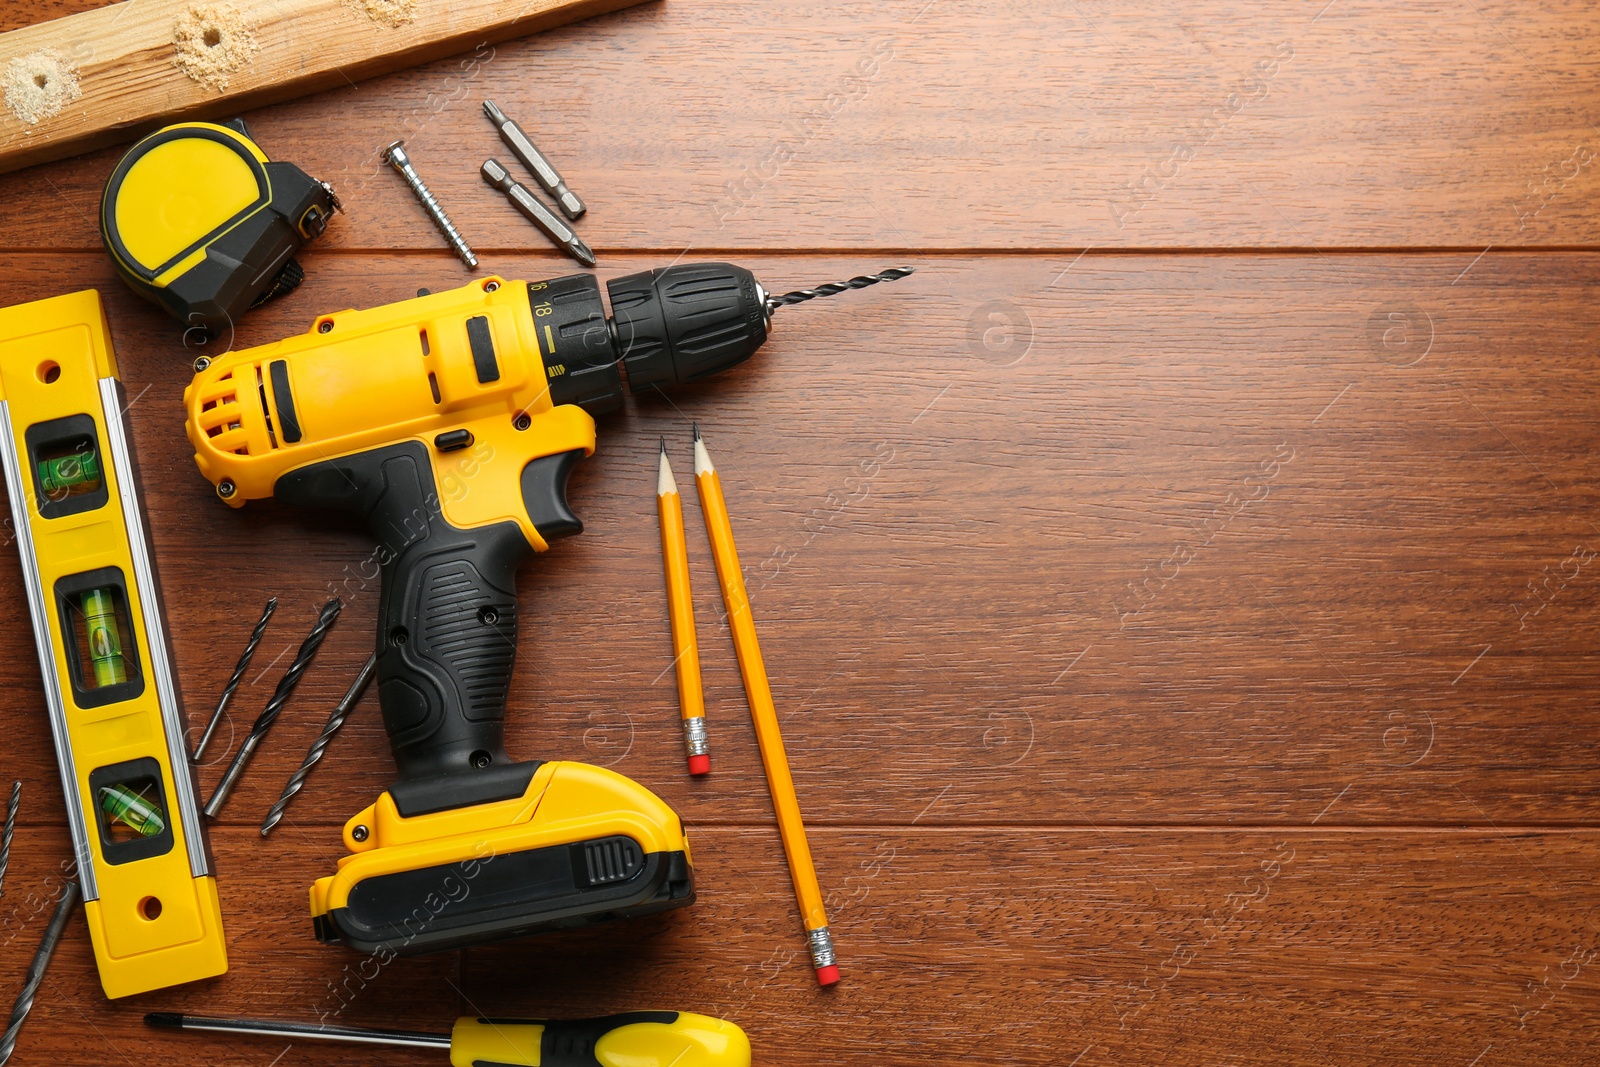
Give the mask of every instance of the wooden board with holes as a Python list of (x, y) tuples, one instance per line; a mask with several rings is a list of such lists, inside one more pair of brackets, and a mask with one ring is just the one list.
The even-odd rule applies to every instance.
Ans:
[(310, 0), (279, 0), (270, 4), (235, 3), (230, 0), (131, 0), (0, 34), (0, 80), (5, 94), (0, 109), (0, 173), (74, 154), (133, 136), (174, 121), (218, 118), (465, 51), (482, 50), (507, 39), (627, 6), (639, 0)]

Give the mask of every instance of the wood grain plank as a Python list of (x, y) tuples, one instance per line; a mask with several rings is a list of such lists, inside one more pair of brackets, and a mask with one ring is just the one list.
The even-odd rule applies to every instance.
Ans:
[[(263, 863), (263, 843), (246, 829), (216, 835), (234, 966), (222, 979), (110, 1003), (99, 992), (81, 918), (70, 925), (14, 1064), (167, 1063), (326, 1065), (440, 1063), (429, 1056), (257, 1039), (219, 1040), (147, 1030), (139, 1020), (149, 1009), (315, 1019), (321, 1010), (344, 1024), (443, 1029), (457, 1013), (578, 1015), (656, 1005), (720, 1012), (748, 1029), (762, 1065), (872, 1060), (890, 1067), (942, 1060), (1049, 1066), (1161, 1061), (1250, 1065), (1465, 1065), (1493, 1044), (1490, 1061), (1549, 1066), (1583, 1061), (1598, 1035), (1597, 936), (1590, 913), (1600, 849), (1593, 830), (1525, 833), (1365, 830), (1171, 832), (825, 828), (813, 835), (846, 977), (834, 992), (818, 992), (797, 952), (797, 928), (779, 844), (769, 830), (706, 828), (696, 840), (701, 899), (689, 909), (631, 923), (374, 967), (338, 1001), (329, 990), (360, 957), (310, 940), (300, 890), (309, 857)], [(18, 894), (64, 851), (58, 835), (29, 832), (17, 844)], [(20, 974), (43, 922), (22, 915), (12, 921), (0, 957), (5, 974)]]
[[(697, 825), (767, 821), (770, 811), (695, 502), (687, 514), (716, 773), (702, 784), (683, 776), (652, 496), (657, 437), (686, 465), (689, 421), (704, 427), (724, 476), (805, 811), (812, 823), (1307, 824), (1345, 790), (1326, 822), (1460, 825), (1590, 823), (1600, 814), (1590, 716), (1596, 697), (1595, 466), (1600, 425), (1592, 348), (1596, 255), (1493, 254), (1473, 255), (924, 257), (909, 280), (778, 313), (770, 346), (741, 372), (607, 420), (598, 453), (573, 477), (572, 498), (589, 529), (522, 570), (523, 623), (508, 736), (514, 754), (602, 762), (651, 785)], [(59, 291), (61, 271), (105, 291), (133, 406), (131, 415), (192, 723), (201, 723), (267, 595), (284, 600), (233, 715), (251, 719), (327, 595), (347, 597), (345, 615), (223, 816), (228, 825), (255, 825), (365, 656), (376, 607), (366, 535), (349, 523), (266, 504), (226, 510), (193, 471), (177, 405), (191, 360), (173, 325), (118, 286), (101, 256), (10, 256), (0, 280), (13, 300)], [(430, 256), (324, 256), (302, 291), (251, 316), (236, 343), (257, 343), (306, 328), (318, 312), (392, 299), (460, 276), (446, 252)], [(326, 842), (393, 774), (372, 697), (353, 717), (287, 822)], [(54, 775), (19, 582), (0, 580), (0, 687), (16, 721), (13, 755), (30, 786)], [(746, 258), (773, 288), (880, 266), (872, 259)], [(486, 267), (532, 278), (567, 269), (553, 258), (492, 257)], [(659, 260), (613, 257), (605, 273), (638, 270)], [(14, 547), (3, 546), (0, 575), (15, 574)]]
[[(699, 0), (652, 4), (499, 47), (482, 63), (464, 55), (247, 116), (266, 150), (336, 184), (351, 209), (323, 239), (329, 247), (436, 249), (438, 237), (380, 153), (393, 138), (406, 136), (417, 165), (471, 243), (490, 250), (541, 248), (544, 240), (477, 176), (479, 162), (505, 152), (477, 105), (492, 96), (526, 126), (592, 208), (581, 229), (596, 250), (935, 248), (972, 249), (1180, 247), (1595, 246), (1600, 226), (1589, 207), (1597, 178), (1595, 10), (1583, 0), (1507, 0), (1495, 3), (1270, 0), (1242, 13), (1219, 0), (1191, 4), (1176, 18), (1167, 4), (1130, 0), (1104, 4), (823, 0), (801, 8)], [(110, 150), (0, 180), (8, 247), (96, 247), (95, 203), (118, 153)]]
[[(0, 171), (12, 171), (125, 141), (173, 121), (220, 118), (466, 51), (481, 55), (504, 40), (614, 10), (637, 0), (525, 0), (519, 7), (489, 0), (452, 0), (451, 4), (412, 5), (412, 10), (336, 0), (282, 0), (267, 6), (214, 5), (187, 0), (139, 0), (90, 10), (0, 34), (0, 68), (6, 76), (5, 108), (0, 108)], [(30, 76), (45, 93), (39, 101), (25, 102), (33, 87), (13, 72), (44, 56), (54, 67)]]

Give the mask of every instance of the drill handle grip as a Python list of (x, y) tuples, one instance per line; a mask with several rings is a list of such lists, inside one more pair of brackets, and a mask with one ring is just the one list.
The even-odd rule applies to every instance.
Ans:
[(475, 802), (460, 794), (462, 773), (487, 779), (519, 776), (503, 745), (503, 718), (517, 639), (516, 570), (533, 549), (515, 522), (505, 521), (469, 530), (456, 528), (443, 516), (428, 448), (419, 441), (408, 441), (296, 469), (278, 480), (274, 495), (289, 503), (342, 509), (363, 516), (376, 539), (380, 578), (377, 676), (381, 709), (403, 785), (409, 782), (429, 795), (416, 801), (427, 808)]

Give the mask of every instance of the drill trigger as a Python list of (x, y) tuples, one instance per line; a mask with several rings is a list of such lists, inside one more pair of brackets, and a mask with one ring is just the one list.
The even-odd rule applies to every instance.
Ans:
[(521, 490), (525, 509), (536, 531), (547, 543), (559, 538), (579, 534), (583, 529), (583, 522), (571, 511), (567, 496), (567, 482), (572, 469), (578, 459), (586, 454), (583, 448), (535, 458), (524, 467), (521, 477)]

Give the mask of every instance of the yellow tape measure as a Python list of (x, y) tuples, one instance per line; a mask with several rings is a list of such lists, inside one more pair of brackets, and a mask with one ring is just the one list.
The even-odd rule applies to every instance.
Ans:
[(296, 288), (304, 276), (294, 254), (325, 231), (330, 216), (341, 207), (330, 185), (314, 180), (293, 164), (271, 161), (250, 137), (242, 119), (225, 125), (196, 122), (170, 126), (138, 142), (118, 163), (106, 185), (101, 204), (101, 234), (121, 277), (140, 295), (164, 307), (185, 326), (210, 336), (225, 335), (249, 308)]

